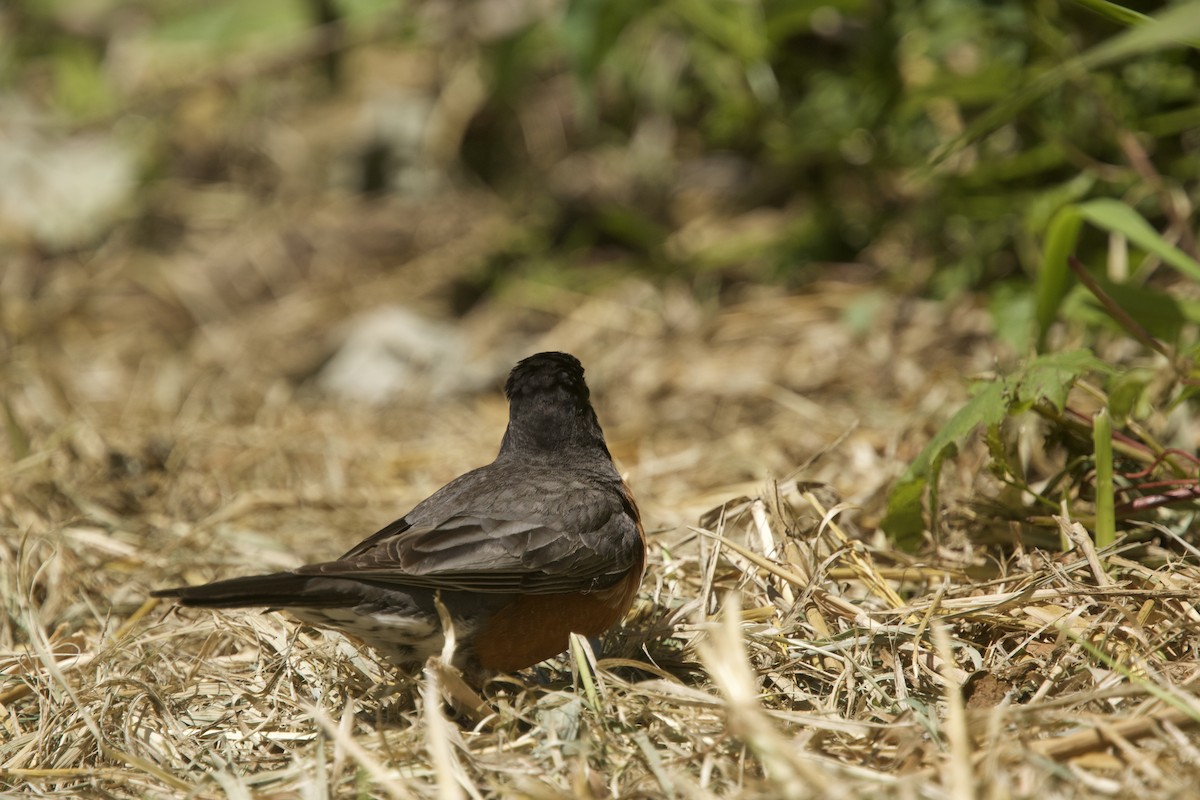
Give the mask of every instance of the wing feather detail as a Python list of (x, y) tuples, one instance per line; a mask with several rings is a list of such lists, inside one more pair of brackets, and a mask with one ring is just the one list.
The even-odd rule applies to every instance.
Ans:
[(476, 517), (455, 517), (434, 528), (402, 527), (400, 533), (378, 540), (372, 548), (357, 548), (340, 560), (300, 567), (299, 574), (349, 578), (381, 584), (491, 593), (515, 593), (548, 594), (602, 589), (618, 581), (642, 558), (642, 545), (636, 522), (619, 509), (594, 530), (565, 532), (550, 525), (518, 520), (499, 520)]

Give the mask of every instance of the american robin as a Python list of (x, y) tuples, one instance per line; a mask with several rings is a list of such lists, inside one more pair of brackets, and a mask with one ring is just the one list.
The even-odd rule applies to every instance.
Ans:
[(153, 596), (178, 598), (182, 605), (217, 608), (257, 606), (286, 610), (305, 622), (349, 633), (401, 665), (420, 663), (443, 649), (444, 637), (434, 597), (439, 596), (453, 623), (456, 646), (453, 664), (472, 676), (523, 669), (566, 650), (570, 632), (596, 637), (625, 616), (641, 582), (645, 564), (645, 540), (637, 505), (614, 465), (590, 400), (581, 363), (568, 353), (548, 352), (525, 358), (514, 367), (505, 386), (511, 415), (495, 461), (453, 480), (401, 517), (332, 561), (307, 565), (294, 570), (156, 591)]

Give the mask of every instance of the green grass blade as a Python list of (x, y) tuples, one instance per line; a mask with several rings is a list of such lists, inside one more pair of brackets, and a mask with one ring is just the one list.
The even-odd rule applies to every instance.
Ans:
[(1038, 328), (1038, 351), (1044, 351), (1049, 328), (1057, 318), (1059, 309), (1069, 287), (1070, 277), (1068, 258), (1075, 248), (1082, 223), (1082, 218), (1076, 205), (1063, 207), (1051, 221), (1048, 227), (1041, 269), (1038, 275), (1035, 293), (1035, 318)]
[(1152, 18), (1144, 14), (1106, 0), (1073, 0), (1078, 4), (1116, 23), (1130, 27), (1150, 22)]
[(1093, 435), (1095, 466), (1095, 512), (1096, 518), (1094, 534), (1096, 546), (1100, 549), (1110, 546), (1115, 539), (1114, 483), (1112, 431), (1111, 419), (1107, 409), (1103, 408), (1095, 416), (1093, 422)]
[(1169, 243), (1136, 211), (1126, 204), (1113, 199), (1101, 198), (1081, 204), (1076, 208), (1082, 217), (1097, 227), (1122, 234), (1134, 245), (1160, 258), (1193, 280), (1200, 281), (1200, 263)]
[(1200, 709), (1195, 706), (1189, 697), (1173, 690), (1152, 682), (1141, 669), (1135, 669), (1120, 661), (1065, 624), (1057, 627), (1062, 633), (1085, 649), (1091, 656), (1109, 668), (1119, 673), (1132, 683), (1139, 686), (1164, 703), (1181, 712), (1194, 721), (1200, 722)]

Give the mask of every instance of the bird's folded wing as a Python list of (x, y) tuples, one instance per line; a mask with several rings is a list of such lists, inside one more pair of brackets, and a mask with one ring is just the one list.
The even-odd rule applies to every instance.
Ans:
[(619, 512), (604, 519), (591, 531), (564, 531), (545, 523), (469, 516), (453, 517), (432, 528), (409, 528), (399, 520), (356, 547), (339, 560), (301, 567), (297, 573), (352, 578), (387, 584), (490, 593), (523, 593), (546, 594), (595, 590), (611, 585), (642, 560), (642, 544), (635, 520)]

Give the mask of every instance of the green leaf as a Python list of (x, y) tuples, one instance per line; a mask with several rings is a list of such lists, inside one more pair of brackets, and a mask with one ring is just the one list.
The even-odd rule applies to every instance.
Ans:
[(770, 46), (761, 9), (758, 5), (730, 0), (674, 0), (671, 6), (681, 19), (685, 19), (697, 33), (707, 37), (724, 51), (731, 52), (745, 64), (763, 62), (769, 54)]
[(1069, 391), (1076, 379), (1087, 372), (1102, 372), (1108, 374), (1114, 371), (1113, 367), (1098, 358), (1087, 349), (1038, 356), (1022, 370), (1008, 378), (1013, 390), (1014, 408), (1026, 409), (1043, 400), (1050, 401), (1059, 413), (1064, 409)]
[(1124, 7), (1106, 0), (1075, 0), (1075, 2), (1112, 21), (1122, 25), (1131, 26), (1150, 22), (1151, 18), (1139, 12)]
[(1026, 204), (1022, 215), (1024, 228), (1032, 235), (1039, 236), (1047, 233), (1055, 214), (1068, 205), (1081, 202), (1091, 193), (1097, 182), (1097, 178), (1093, 173), (1085, 171), (1079, 173), (1063, 183), (1040, 190), (1033, 199)]
[[(957, 446), (980, 425), (995, 426), (1015, 410), (1023, 410), (1040, 401), (1049, 401), (1061, 412), (1072, 384), (1083, 374), (1090, 372), (1112, 373), (1114, 369), (1085, 349), (1040, 356), (1005, 378), (984, 384), (975, 396), (943, 425), (895, 484), (889, 496), (887, 512), (880, 525), (900, 549), (913, 550), (920, 544), (924, 525), (922, 502), (925, 493), (937, 479), (943, 459), (951, 456)], [(937, 508), (930, 508), (930, 514), (937, 514)], [(931, 490), (931, 498), (937, 494)]]
[(1108, 404), (1113, 416), (1119, 420), (1123, 420), (1129, 417), (1142, 417), (1146, 410), (1141, 408), (1146, 400), (1146, 391), (1154, 374), (1148, 370), (1132, 370), (1114, 378), (1107, 387)]
[[(1134, 245), (1157, 256), (1193, 280), (1200, 281), (1200, 263), (1166, 241), (1146, 220), (1127, 204), (1112, 199), (1102, 198), (1078, 205), (1077, 211), (1083, 218), (1100, 228), (1122, 234)], [(1200, 16), (1200, 7), (1196, 12)]]
[(1187, 318), (1179, 303), (1171, 296), (1159, 291), (1130, 284), (1117, 284), (1095, 275), (1095, 280), (1109, 297), (1149, 334), (1159, 339), (1171, 342), (1176, 341)]
[(1037, 277), (1035, 316), (1038, 328), (1038, 351), (1044, 350), (1049, 327), (1057, 317), (1060, 306), (1070, 284), (1070, 273), (1067, 261), (1077, 242), (1082, 219), (1077, 206), (1068, 206), (1061, 209), (1051, 221), (1048, 227), (1041, 269)]
[(898, 548), (907, 552), (917, 551), (922, 541), (922, 533), (924, 529), (924, 516), (922, 506), (922, 501), (929, 476), (911, 474), (912, 466), (909, 472), (896, 483), (889, 494), (887, 512), (881, 523), (882, 528)]
[[(1067, 262), (1078, 241), (1080, 226), (1085, 221), (1105, 231), (1120, 234), (1137, 247), (1160, 258), (1193, 280), (1200, 281), (1200, 263), (1167, 241), (1136, 211), (1125, 203), (1107, 197), (1061, 208), (1048, 227), (1042, 265), (1036, 287), (1036, 318), (1038, 329), (1038, 349), (1044, 351), (1048, 329), (1058, 317), (1072, 278)], [(1184, 309), (1168, 295), (1128, 284), (1116, 284), (1097, 277), (1097, 281), (1113, 301), (1148, 332), (1160, 339), (1175, 341), (1187, 316)]]
[(912, 551), (919, 545), (924, 527), (921, 501), (931, 478), (936, 480), (935, 467), (940, 467), (940, 461), (948, 449), (955, 447), (980, 424), (996, 424), (1007, 414), (1003, 382), (998, 381), (987, 384), (939, 430), (901, 477), (889, 496), (887, 512), (880, 525), (899, 548)]

